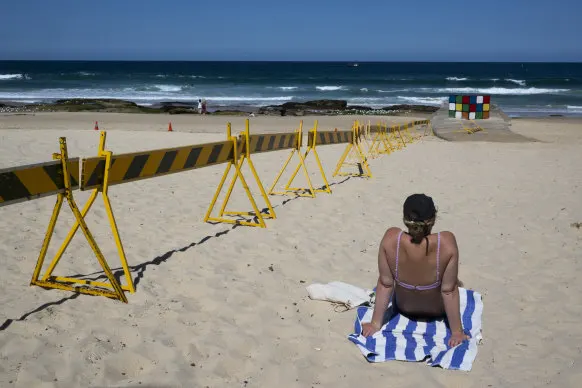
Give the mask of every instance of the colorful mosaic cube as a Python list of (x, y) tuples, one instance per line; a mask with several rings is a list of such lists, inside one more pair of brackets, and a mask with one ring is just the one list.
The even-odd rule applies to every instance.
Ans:
[(474, 120), (477, 119), (488, 119), (490, 116), (490, 96), (486, 95), (449, 95), (449, 117), (453, 118)]

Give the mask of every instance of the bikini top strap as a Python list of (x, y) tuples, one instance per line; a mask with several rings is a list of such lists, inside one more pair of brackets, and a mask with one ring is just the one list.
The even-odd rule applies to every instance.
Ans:
[(398, 267), (399, 255), (399, 251), (401, 236), (403, 233), (403, 231), (401, 230), (398, 236), (397, 242), (396, 257), (395, 277), (396, 280), (398, 280)]
[(440, 275), (440, 246), (441, 240), (440, 231), (437, 235), (438, 243), (437, 241), (437, 246), (436, 265), (436, 274), (437, 282), (438, 282), (440, 278), (439, 273)]

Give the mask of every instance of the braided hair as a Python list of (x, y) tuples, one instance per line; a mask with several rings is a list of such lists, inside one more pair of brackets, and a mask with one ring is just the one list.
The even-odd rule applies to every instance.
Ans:
[(411, 237), (411, 242), (414, 244), (420, 244), (430, 233), (436, 219), (436, 214), (437, 212), (432, 198), (423, 194), (413, 194), (406, 199), (403, 209), (403, 219), (404, 223), (408, 228), (408, 233)]

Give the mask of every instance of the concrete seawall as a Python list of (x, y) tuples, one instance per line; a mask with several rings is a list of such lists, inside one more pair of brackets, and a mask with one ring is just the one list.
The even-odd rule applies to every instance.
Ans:
[[(438, 137), (448, 141), (478, 141), (501, 142), (532, 142), (536, 140), (524, 136), (511, 131), (511, 120), (497, 105), (492, 105), (491, 113), (489, 119), (477, 120), (472, 121), (453, 118), (448, 117), (448, 105), (443, 105), (440, 109), (431, 116), (431, 121), (435, 135)], [(474, 133), (470, 133), (463, 128), (472, 128), (476, 125), (483, 129)]]

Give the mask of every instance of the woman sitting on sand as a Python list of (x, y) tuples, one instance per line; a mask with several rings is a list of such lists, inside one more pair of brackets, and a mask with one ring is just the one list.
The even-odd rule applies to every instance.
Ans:
[(396, 227), (389, 228), (381, 241), (378, 258), (379, 276), (377, 284), (375, 305), (372, 321), (363, 325), (362, 335), (369, 336), (382, 329), (388, 303), (392, 299), (394, 311), (415, 320), (424, 319), (447, 318), (452, 333), (448, 345), (454, 347), (469, 337), (463, 331), (460, 315), (458, 269), (458, 249), (454, 235), (450, 232), (431, 233), (436, 217), (436, 210), (432, 198), (422, 194), (415, 194), (408, 197), (404, 204), (404, 223), (408, 228), (408, 233)]

